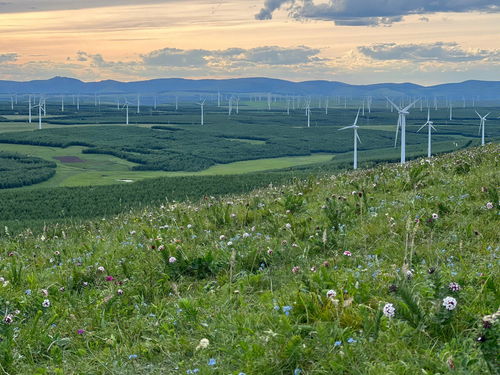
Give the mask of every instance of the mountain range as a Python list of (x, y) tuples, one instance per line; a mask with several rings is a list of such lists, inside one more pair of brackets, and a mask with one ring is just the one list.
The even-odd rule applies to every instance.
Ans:
[(95, 82), (84, 82), (77, 79), (64, 77), (56, 77), (46, 80), (36, 80), (23, 82), (0, 80), (0, 94), (6, 95), (19, 94), (79, 94), (83, 95), (126, 94), (156, 95), (177, 93), (187, 95), (201, 93), (263, 94), (271, 93), (285, 95), (308, 95), (349, 96), (353, 97), (366, 96), (380, 97), (389, 96), (410, 96), (447, 97), (456, 99), (469, 98), (492, 99), (500, 99), (500, 81), (487, 81), (471, 80), (458, 83), (449, 83), (430, 86), (423, 86), (411, 83), (384, 83), (364, 85), (353, 85), (340, 82), (319, 80), (314, 81), (294, 82), (285, 80), (266, 78), (206, 79), (195, 80), (191, 79), (169, 78), (130, 82), (123, 82), (111, 80), (106, 80)]

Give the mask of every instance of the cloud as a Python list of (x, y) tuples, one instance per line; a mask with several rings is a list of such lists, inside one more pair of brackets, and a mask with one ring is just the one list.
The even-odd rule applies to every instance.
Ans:
[(205, 50), (201, 49), (185, 50), (173, 48), (167, 48), (156, 50), (141, 56), (142, 61), (145, 65), (154, 66), (189, 67), (233, 67), (245, 65), (269, 65), (267, 66), (282, 65), (313, 64), (323, 60), (317, 56), (321, 50), (302, 46), (287, 48), (275, 46), (265, 46), (250, 49), (232, 48), (221, 50)]
[(326, 3), (319, 3), (315, 0), (266, 0), (262, 9), (255, 15), (255, 19), (271, 19), (273, 12), (288, 4), (289, 16), (298, 19), (310, 19), (334, 21), (336, 25), (367, 26), (389, 25), (403, 20), (404, 16), (415, 14), (421, 15), (442, 12), (459, 12), (459, 13), (476, 11), (485, 12), (500, 12), (500, 6), (497, 0), (380, 0), (330, 0)]
[(361, 46), (356, 49), (363, 55), (376, 60), (405, 60), (419, 62), (435, 61), (446, 62), (465, 62), (487, 60), (494, 60), (500, 57), (500, 52), (497, 50), (467, 50), (456, 43), (452, 42), (435, 42), (437, 43), (419, 44), (406, 44), (386, 43), (376, 44), (369, 46)]
[[(43, 11), (66, 10), (84, 9), (93, 8), (113, 6), (132, 5), (138, 5), (138, 0), (57, 0), (14, 0), (9, 2), (0, 2), (0, 13), (17, 13)], [(141, 5), (144, 4), (167, 3), (172, 0), (140, 0)]]
[(18, 56), (18, 54), (14, 53), (7, 53), (5, 54), (0, 54), (0, 63), (9, 62), (13, 62), (17, 60)]

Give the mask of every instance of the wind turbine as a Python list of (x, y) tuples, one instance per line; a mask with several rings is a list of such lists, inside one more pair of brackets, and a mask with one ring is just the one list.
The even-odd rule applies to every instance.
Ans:
[(122, 108), (126, 108), (126, 125), (129, 125), (129, 104), (127, 99), (125, 99), (125, 102)]
[(418, 132), (426, 126), (428, 126), (428, 153), (427, 155), (429, 159), (431, 156), (431, 135), (432, 129), (436, 130), (434, 126), (432, 121), (430, 121), (430, 108), (428, 108), (428, 111), (427, 122), (416, 131)]
[(357, 115), (353, 124), (354, 125), (344, 127), (337, 130), (354, 129), (354, 154), (353, 169), (357, 169), (357, 144), (358, 140), (361, 144), (361, 141), (358, 135), (357, 130), (359, 127), (357, 124), (359, 116), (360, 111), (359, 107), (358, 110)]
[(396, 132), (395, 146), (396, 147), (399, 128), (401, 127), (401, 164), (404, 164), (406, 161), (405, 157), (406, 137), (406, 115), (410, 113), (408, 111), (418, 100), (418, 99), (414, 101), (407, 106), (403, 108), (398, 106), (392, 101), (388, 98), (386, 98), (398, 112), (399, 115), (398, 120)]
[(42, 128), (42, 111), (46, 112), (45, 111), (45, 100), (41, 98), (40, 97), (39, 104), (34, 106), (33, 108), (39, 107), (38, 108), (38, 112), (39, 124), (38, 129), (41, 130)]
[(140, 96), (141, 95), (137, 94), (137, 114), (141, 113), (140, 112)]
[(476, 111), (475, 111), (478, 116), (479, 116), (480, 120), (480, 124), (479, 131), (481, 134), (481, 145), (484, 145), (485, 143), (484, 139), (485, 137), (485, 123), (487, 116), (489, 116), (491, 112), (485, 115), (486, 116), (482, 116)]
[(64, 95), (62, 95), (61, 98), (61, 112), (64, 112)]
[(31, 95), (29, 95), (29, 123), (32, 123), (32, 106)]
[(204, 106), (206, 99), (205, 99), (201, 102), (197, 104), (200, 105), (201, 111), (201, 125), (204, 125)]
[(306, 108), (307, 122), (307, 126), (309, 129), (310, 125), (310, 112), (311, 114), (310, 108), (310, 104), (311, 100), (309, 98), (306, 103)]

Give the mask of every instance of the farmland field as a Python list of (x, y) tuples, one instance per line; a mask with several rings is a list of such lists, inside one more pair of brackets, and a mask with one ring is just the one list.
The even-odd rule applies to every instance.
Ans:
[[(104, 185), (133, 185), (139, 181), (148, 180), (153, 187), (155, 178), (191, 176), (221, 176), (220, 184), (228, 184), (223, 176), (281, 170), (291, 178), (297, 173), (336, 171), (352, 168), (352, 131), (338, 131), (338, 129), (353, 122), (358, 109), (354, 98), (346, 109), (340, 104), (332, 105), (327, 114), (324, 108), (311, 108), (310, 129), (303, 108), (291, 109), (288, 116), (283, 102), (273, 102), (270, 111), (265, 103), (245, 100), (240, 101), (239, 114), (228, 115), (227, 107), (208, 104), (205, 109), (205, 125), (201, 127), (199, 107), (190, 102), (180, 102), (177, 111), (172, 103), (159, 105), (156, 110), (149, 106), (143, 106), (140, 115), (130, 108), (130, 125), (124, 125), (124, 110), (108, 103), (97, 107), (83, 102), (79, 112), (70, 103), (62, 113), (58, 104), (47, 102), (47, 116), (42, 119), (42, 130), (38, 130), (38, 119), (34, 113), (32, 124), (28, 123), (25, 105), (20, 103), (13, 112), (5, 103), (0, 103), (0, 150), (38, 158), (55, 165), (55, 171), (28, 184), (2, 185), (18, 191), (43, 189), (47, 194), (46, 200), (48, 204), (59, 195), (57, 187), (88, 187)], [(391, 162), (399, 160), (399, 148), (394, 148), (394, 133), (397, 115), (378, 103), (370, 112), (361, 113), (359, 121), (361, 142), (358, 146), (360, 166), (370, 166), (382, 162)], [(433, 136), (433, 152), (443, 153), (478, 144), (478, 120), (472, 108), (456, 108), (452, 122), (447, 109), (432, 110), (431, 115), (437, 130)], [(414, 108), (407, 122), (407, 157), (414, 158), (425, 154), (427, 136), (416, 131), (427, 118), (427, 111)], [(499, 120), (493, 119), (487, 123), (487, 142), (500, 139)], [(46, 216), (41, 212), (29, 219), (35, 221), (52, 220), (53, 215), (47, 208)], [(61, 219), (78, 219), (78, 214), (73, 210), (67, 210)], [(4, 206), (3, 217), (6, 223), (22, 228), (20, 221), (14, 223), (4, 218), (11, 217)], [(111, 196), (113, 189), (108, 189), (105, 200), (112, 202), (119, 198)], [(157, 202), (160, 196), (152, 194), (143, 201)], [(494, 107), (476, 108), (481, 112), (500, 110)], [(111, 211), (95, 208), (95, 215), (99, 216)], [(19, 205), (23, 207), (22, 195), (16, 195)], [(273, 172), (268, 174), (269, 182), (275, 179)], [(253, 184), (250, 176), (246, 184)], [(116, 200), (116, 206), (124, 207)], [(56, 189), (49, 193), (47, 189)]]

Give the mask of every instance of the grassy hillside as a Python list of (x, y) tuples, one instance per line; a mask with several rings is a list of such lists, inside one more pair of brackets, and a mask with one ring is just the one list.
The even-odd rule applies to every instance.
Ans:
[(298, 180), (288, 185), (276, 185), (244, 195), (182, 203), (169, 202), (136, 212), (66, 228), (49, 227), (40, 235), (24, 234), (0, 238), (1, 305), (4, 321), (0, 326), (0, 361), (4, 374), (242, 374), (497, 374), (499, 286), (499, 146), (495, 144), (440, 156), (431, 160), (419, 159), (404, 166), (386, 165), (351, 173)]

